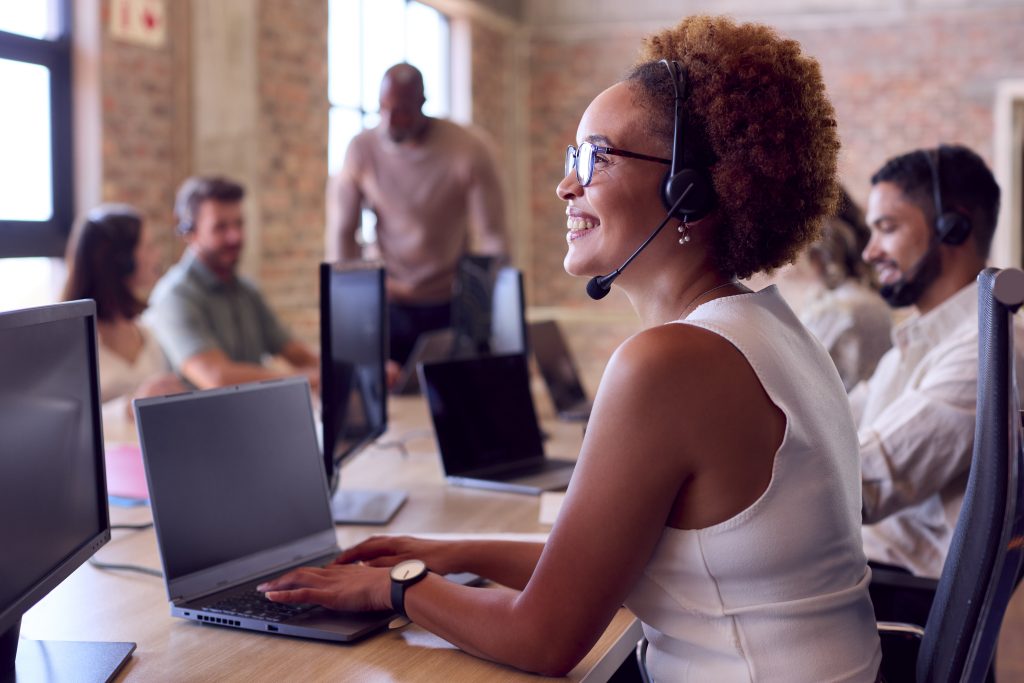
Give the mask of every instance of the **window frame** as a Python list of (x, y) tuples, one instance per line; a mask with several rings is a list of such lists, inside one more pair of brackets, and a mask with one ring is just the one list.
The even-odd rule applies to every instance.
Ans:
[[(362, 131), (368, 130), (367, 118), (379, 114), (379, 107), (372, 102), (367, 103), (362, 100), (364, 85), (363, 79), (365, 75), (363, 67), (365, 45), (361, 45), (360, 53), (359, 76), (359, 88), (360, 96), (358, 105), (343, 104), (334, 102), (328, 96), (328, 107), (329, 115), (338, 109), (358, 114)], [(414, 2), (433, 10), (443, 17), (448, 27), (448, 38), (444, 58), (448, 84), (445, 107), (450, 113), (451, 107), (452, 48), (451, 43), (451, 16), (429, 3), (418, 0), (405, 0), (406, 12), (409, 4)], [(360, 33), (364, 32), (364, 23), (363, 10), (364, 4), (371, 0), (359, 0), (359, 13)], [(375, 107), (369, 110), (366, 106)], [(330, 141), (328, 141), (328, 150), (330, 147)]]
[(0, 58), (45, 66), (50, 72), (50, 117), (52, 216), (46, 221), (11, 220), (0, 217), (0, 258), (33, 257), (62, 257), (64, 253), (74, 214), (74, 199), (72, 133), (72, 54), (71, 43), (72, 9), (71, 0), (52, 0), (55, 17), (55, 37), (41, 39), (0, 31)]

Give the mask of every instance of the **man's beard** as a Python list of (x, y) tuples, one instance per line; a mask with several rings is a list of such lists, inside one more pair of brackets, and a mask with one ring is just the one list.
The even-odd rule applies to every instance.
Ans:
[(895, 308), (901, 308), (915, 304), (924, 292), (938, 277), (941, 273), (941, 260), (939, 250), (930, 246), (925, 255), (903, 276), (898, 280), (880, 287), (879, 293), (889, 306)]

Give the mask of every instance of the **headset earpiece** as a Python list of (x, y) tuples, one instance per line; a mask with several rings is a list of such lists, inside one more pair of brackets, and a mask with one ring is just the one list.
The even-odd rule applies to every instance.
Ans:
[(954, 246), (959, 245), (966, 241), (971, 231), (971, 223), (967, 216), (958, 211), (945, 209), (941, 192), (941, 171), (940, 167), (942, 146), (934, 150), (922, 151), (927, 160), (930, 169), (932, 181), (932, 193), (935, 206), (935, 227), (939, 241), (945, 244)]
[(671, 165), (663, 183), (662, 196), (666, 209), (674, 207), (687, 189), (691, 188), (684, 201), (672, 216), (681, 220), (698, 220), (706, 216), (715, 205), (715, 196), (713, 188), (705, 170), (694, 164), (685, 143), (685, 127), (683, 102), (687, 94), (687, 76), (676, 61), (661, 60), (668, 70), (675, 90), (675, 114)]

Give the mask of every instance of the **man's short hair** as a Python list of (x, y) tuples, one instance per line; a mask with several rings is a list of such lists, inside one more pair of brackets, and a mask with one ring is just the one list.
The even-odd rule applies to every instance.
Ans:
[(936, 149), (918, 149), (890, 159), (871, 177), (871, 183), (889, 182), (899, 187), (907, 198), (920, 207), (933, 226), (937, 220), (932, 170), (927, 155), (936, 159), (943, 210), (961, 212), (970, 220), (972, 233), (978, 253), (983, 259), (988, 257), (999, 212), (1000, 190), (991, 171), (977, 153), (962, 145), (941, 145)]
[(175, 216), (178, 222), (177, 227), (179, 234), (184, 235), (189, 233), (194, 229), (196, 215), (200, 206), (204, 201), (211, 200), (220, 202), (235, 203), (241, 201), (246, 191), (242, 185), (222, 176), (194, 176), (187, 179), (178, 190), (175, 202)]

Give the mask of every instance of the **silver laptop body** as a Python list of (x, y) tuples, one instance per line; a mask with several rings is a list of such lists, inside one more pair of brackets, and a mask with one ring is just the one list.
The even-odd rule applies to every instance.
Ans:
[(258, 583), (300, 566), (329, 564), (338, 553), (326, 477), (316, 435), (307, 380), (294, 378), (134, 401), (134, 406), (151, 499), (151, 505), (172, 615), (201, 622), (270, 633), (342, 642), (355, 640), (385, 627), (394, 615), (390, 612), (342, 613), (311, 606), (290, 607), (271, 603), (253, 590)]

